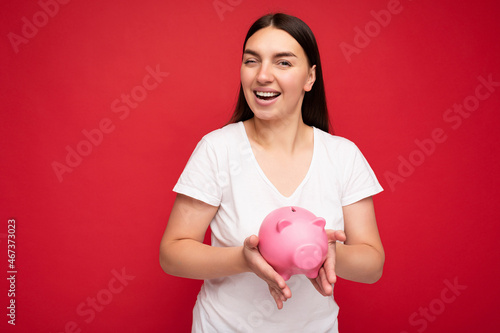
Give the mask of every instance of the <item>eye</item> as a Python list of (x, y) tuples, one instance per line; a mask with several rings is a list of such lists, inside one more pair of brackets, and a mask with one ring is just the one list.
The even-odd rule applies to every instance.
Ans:
[(242, 62), (245, 64), (251, 64), (256, 63), (256, 60), (254, 59), (247, 59)]
[(278, 65), (285, 67), (291, 67), (291, 63), (288, 61), (284, 60), (280, 60), (279, 62), (278, 60)]

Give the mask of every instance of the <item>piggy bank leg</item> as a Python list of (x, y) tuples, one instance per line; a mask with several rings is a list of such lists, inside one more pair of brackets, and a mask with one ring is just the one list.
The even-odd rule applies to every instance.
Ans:
[(278, 274), (283, 277), (283, 278), (285, 281), (289, 280), (291, 276), (290, 272), (286, 271), (277, 270)]
[(313, 279), (317, 278), (318, 276), (319, 270), (319, 266), (318, 269), (312, 270), (305, 273), (306, 277)]

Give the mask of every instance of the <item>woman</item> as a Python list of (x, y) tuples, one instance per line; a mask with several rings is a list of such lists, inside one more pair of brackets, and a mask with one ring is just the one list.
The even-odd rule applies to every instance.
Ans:
[[(328, 133), (329, 125), (319, 54), (314, 36), (308, 26), (298, 18), (283, 14), (269, 14), (253, 23), (245, 39), (241, 69), (241, 87), (238, 102), (230, 124), (207, 135), (199, 142), (173, 190), (178, 193), (160, 246), (160, 263), (165, 272), (177, 276), (205, 280), (193, 311), (193, 332), (338, 332), (337, 316), (339, 309), (332, 296), (336, 275), (349, 280), (367, 283), (376, 282), (381, 276), (385, 257), (378, 231), (371, 196), (383, 190), (362, 154), (352, 142)], [(294, 275), (287, 282), (263, 259), (258, 250), (258, 230), (263, 219), (271, 211), (282, 206), (300, 206), (325, 219), (329, 243), (328, 256), (316, 279), (308, 279), (303, 275)], [(209, 224), (212, 232), (212, 246), (202, 243)]]

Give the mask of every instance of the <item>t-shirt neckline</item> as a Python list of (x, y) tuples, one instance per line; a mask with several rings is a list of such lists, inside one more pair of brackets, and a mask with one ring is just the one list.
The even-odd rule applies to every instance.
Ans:
[(273, 190), (280, 197), (286, 200), (290, 200), (296, 196), (307, 182), (310, 177), (313, 168), (316, 160), (318, 143), (317, 129), (313, 125), (313, 153), (309, 167), (308, 171), (303, 179), (290, 196), (283, 195), (269, 179), (261, 168), (255, 156), (248, 137), (243, 121), (238, 122), (240, 126), (240, 130), (243, 137), (247, 146), (244, 151), (250, 151), (251, 160), (258, 172), (262, 178)]

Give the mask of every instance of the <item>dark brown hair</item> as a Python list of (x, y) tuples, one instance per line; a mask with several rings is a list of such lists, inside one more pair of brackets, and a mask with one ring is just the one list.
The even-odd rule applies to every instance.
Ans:
[[(300, 45), (303, 49), (308, 59), (309, 67), (316, 65), (316, 79), (311, 90), (305, 93), (301, 109), (302, 111), (302, 117), (305, 124), (318, 128), (326, 132), (330, 131), (330, 124), (326, 100), (320, 57), (316, 40), (310, 28), (303, 21), (296, 17), (281, 13), (268, 14), (255, 21), (247, 33), (243, 46), (243, 53), (248, 39), (259, 30), (271, 26), (283, 30), (292, 36)], [(254, 116), (245, 98), (241, 84), (238, 99), (230, 123), (248, 120)]]

